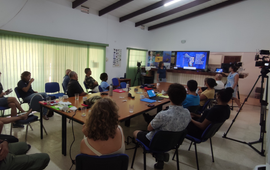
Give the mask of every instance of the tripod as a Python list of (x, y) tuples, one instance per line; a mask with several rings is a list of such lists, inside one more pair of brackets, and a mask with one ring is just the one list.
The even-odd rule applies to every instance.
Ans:
[(136, 72), (134, 81), (133, 82), (133, 87), (135, 84), (135, 82), (137, 78), (137, 74), (139, 76), (138, 81), (138, 85), (141, 85), (142, 83), (141, 70), (140, 66), (137, 67), (137, 72)]
[[(267, 67), (263, 67), (261, 71), (261, 75), (259, 75), (256, 81), (244, 102), (241, 106), (239, 110), (233, 120), (226, 133), (224, 133), (223, 138), (227, 139), (244, 144), (246, 144), (249, 146), (262, 156), (265, 156), (264, 143), (264, 133), (266, 133), (265, 127), (266, 125), (266, 111), (268, 103), (268, 78), (267, 74), (269, 73), (269, 68)], [(257, 83), (260, 78), (261, 78), (261, 92), (260, 101), (261, 105), (260, 116), (260, 127), (261, 125), (260, 132), (260, 138), (256, 141), (252, 142), (248, 142), (242, 141), (227, 137), (227, 135), (232, 126), (240, 112), (245, 103), (248, 99), (250, 95)], [(267, 79), (266, 84), (266, 95), (265, 100), (262, 99), (263, 95), (263, 86), (265, 77)], [(255, 144), (259, 144), (257, 143), (261, 143), (261, 150), (259, 150), (252, 145)]]

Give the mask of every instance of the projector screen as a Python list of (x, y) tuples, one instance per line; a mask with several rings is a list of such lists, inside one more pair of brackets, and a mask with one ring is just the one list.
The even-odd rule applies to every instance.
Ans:
[(210, 52), (208, 51), (180, 51), (176, 52), (176, 67), (189, 70), (207, 70), (209, 55)]

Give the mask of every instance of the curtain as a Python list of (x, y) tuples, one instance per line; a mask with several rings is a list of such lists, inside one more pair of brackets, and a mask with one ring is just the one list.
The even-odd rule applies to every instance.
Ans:
[[(45, 82), (58, 82), (60, 86), (60, 91), (63, 92), (62, 85), (63, 78), (65, 74), (65, 69), (70, 69), (74, 71), (78, 74), (79, 82), (84, 90), (83, 80), (85, 76), (84, 69), (90, 66), (92, 70), (94, 78), (98, 81), (101, 73), (105, 71), (105, 64), (104, 60), (105, 56), (105, 46), (92, 46), (85, 44), (79, 44), (67, 42), (63, 42), (43, 39), (23, 37), (23, 36), (10, 35), (0, 34), (0, 72), (2, 72), (1, 78), (1, 82), (5, 90), (10, 88), (14, 89), (16, 87), (22, 72), (27, 71), (31, 72), (31, 77), (35, 79), (32, 86), (35, 91), (41, 92), (45, 92)], [(16, 97), (15, 91), (8, 96)]]
[[(138, 71), (137, 62), (141, 62), (141, 67), (143, 67), (147, 64), (146, 63), (147, 50), (133, 49), (128, 49), (128, 60), (126, 73), (126, 77), (132, 80), (132, 84), (131, 86), (135, 85), (134, 86), (138, 85), (138, 80), (141, 76), (140, 71), (139, 69)], [(135, 77), (136, 75), (136, 79), (135, 81)]]

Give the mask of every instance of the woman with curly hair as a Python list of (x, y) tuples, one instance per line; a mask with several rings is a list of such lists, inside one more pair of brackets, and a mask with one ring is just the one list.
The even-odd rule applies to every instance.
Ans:
[(115, 102), (114, 102), (109, 98), (102, 98), (95, 103), (92, 107), (91, 111), (87, 118), (85, 123), (83, 126), (82, 131), (85, 135), (83, 140), (81, 142), (80, 148), (80, 152), (84, 154), (101, 156), (102, 155), (107, 155), (119, 153), (125, 153), (124, 135), (122, 129), (119, 125), (118, 117), (119, 118), (118, 112), (118, 108)]

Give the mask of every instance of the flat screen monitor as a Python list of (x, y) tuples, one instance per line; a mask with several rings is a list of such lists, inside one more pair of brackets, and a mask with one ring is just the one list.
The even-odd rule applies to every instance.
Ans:
[(176, 67), (189, 70), (207, 70), (209, 54), (211, 52), (207, 51), (180, 51), (176, 52)]
[(221, 68), (216, 68), (215, 72), (218, 73), (222, 73), (223, 71), (223, 69)]

